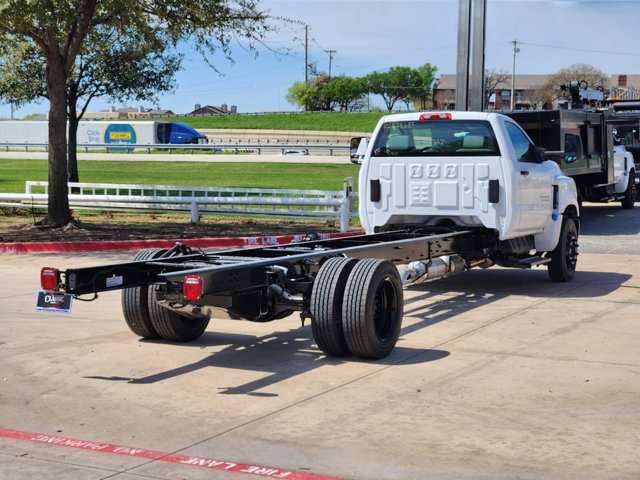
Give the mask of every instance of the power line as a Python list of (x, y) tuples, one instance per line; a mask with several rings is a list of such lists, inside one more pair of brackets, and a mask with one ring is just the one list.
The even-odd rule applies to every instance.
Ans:
[(578, 48), (574, 47), (569, 47), (553, 45), (549, 45), (533, 43), (519, 41), (520, 44), (530, 46), (543, 48), (547, 48), (560, 50), (564, 50), (577, 51), (589, 53), (596, 53), (612, 55), (632, 56), (636, 57), (640, 57), (640, 53), (636, 53), (615, 51), (598, 50)]

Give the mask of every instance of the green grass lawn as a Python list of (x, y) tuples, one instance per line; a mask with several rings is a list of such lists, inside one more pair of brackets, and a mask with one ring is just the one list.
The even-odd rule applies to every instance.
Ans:
[(149, 120), (172, 121), (181, 122), (192, 126), (197, 129), (252, 129), (285, 130), (339, 131), (348, 132), (372, 132), (378, 121), (385, 113), (375, 112), (353, 113), (345, 113), (329, 112), (323, 113), (313, 112), (307, 113), (268, 114), (254, 115), (239, 115), (196, 117), (185, 117), (154, 119)]
[[(248, 187), (263, 188), (318, 190), (341, 190), (344, 177), (353, 176), (357, 187), (358, 165), (346, 164), (263, 163), (257, 162), (236, 163), (150, 162), (87, 161), (83, 160), (79, 162), (80, 181), (90, 183), (111, 183), (180, 186)], [(0, 193), (24, 192), (25, 180), (46, 181), (48, 172), (46, 160), (0, 160)]]

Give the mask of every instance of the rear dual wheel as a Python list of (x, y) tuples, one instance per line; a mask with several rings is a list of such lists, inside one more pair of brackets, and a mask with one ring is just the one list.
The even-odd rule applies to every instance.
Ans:
[[(125, 321), (132, 332), (145, 339), (163, 339), (172, 341), (183, 342), (193, 341), (202, 335), (209, 323), (209, 318), (194, 318), (180, 315), (161, 306), (156, 299), (156, 285), (144, 285), (136, 287), (127, 288), (122, 290), (122, 305)], [(149, 260), (160, 257), (167, 250), (159, 249), (146, 249), (137, 253), (132, 260), (137, 261)]]
[[(152, 292), (152, 287), (147, 285), (123, 289), (121, 299), (123, 312), (126, 324), (132, 332), (141, 337), (147, 339), (158, 339), (162, 338), (155, 328), (151, 320), (148, 307), (148, 301), (150, 292)], [(149, 260), (160, 256), (167, 250), (150, 248), (140, 251), (134, 256), (133, 261), (140, 261)]]
[(329, 259), (323, 264), (318, 273), (313, 287), (310, 306), (312, 317), (312, 332), (317, 345), (326, 354), (334, 356), (347, 356), (352, 354), (346, 342), (344, 334), (342, 318), (342, 307), (345, 289), (349, 275), (358, 260), (351, 258), (335, 257)]
[(172, 310), (162, 307), (160, 303), (156, 300), (156, 292), (152, 291), (149, 295), (148, 300), (148, 306), (151, 322), (158, 333), (163, 339), (177, 342), (187, 342), (195, 340), (203, 334), (211, 320), (207, 317), (199, 317), (183, 316)]
[(311, 298), (312, 330), (318, 347), (329, 355), (345, 356), (350, 353), (363, 358), (377, 359), (387, 356), (394, 348), (400, 333), (403, 311), (403, 295), (400, 277), (396, 268), (390, 261), (378, 259), (366, 259), (358, 261), (346, 258), (333, 258), (325, 262), (318, 273)]
[(401, 280), (397, 269), (390, 261), (378, 259), (366, 259), (358, 262), (352, 271), (348, 280), (343, 303), (343, 326), (347, 343), (352, 353), (360, 357), (375, 359), (386, 357), (394, 348), (400, 333), (403, 311), (403, 294)]

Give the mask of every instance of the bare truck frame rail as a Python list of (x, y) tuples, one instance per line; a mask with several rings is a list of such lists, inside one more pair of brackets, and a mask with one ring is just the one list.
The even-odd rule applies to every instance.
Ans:
[[(455, 231), (436, 227), (429, 230), (405, 230), (325, 240), (310, 240), (287, 245), (205, 252), (193, 250), (179, 242), (171, 250), (149, 249), (138, 252), (133, 262), (62, 270), (42, 268), (41, 308), (51, 308), (44, 300), (47, 292), (63, 292), (68, 296), (95, 295), (104, 291), (123, 289), (122, 302), (125, 319), (133, 332), (144, 338), (162, 338), (173, 341), (192, 341), (203, 333), (212, 317), (242, 318), (257, 322), (273, 321), (299, 311), (302, 319), (311, 318), (314, 337), (320, 349), (331, 355), (356, 355), (366, 358), (379, 358), (387, 355), (394, 347), (400, 332), (403, 307), (403, 284), (419, 283), (449, 276), (490, 261), (487, 252), (498, 242), (494, 231), (484, 228)], [(410, 264), (401, 274), (394, 264)], [(49, 305), (58, 303), (54, 295), (49, 294)], [(529, 268), (533, 263), (522, 262), (520, 266)]]

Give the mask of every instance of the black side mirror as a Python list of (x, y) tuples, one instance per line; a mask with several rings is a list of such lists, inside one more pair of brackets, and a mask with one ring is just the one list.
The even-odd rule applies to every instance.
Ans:
[(350, 159), (352, 163), (361, 164), (366, 152), (367, 146), (367, 139), (363, 137), (358, 137), (350, 139)]
[(545, 161), (544, 152), (545, 154), (545, 149), (536, 146), (531, 143), (529, 150), (526, 155), (528, 161), (534, 163), (541, 163)]

